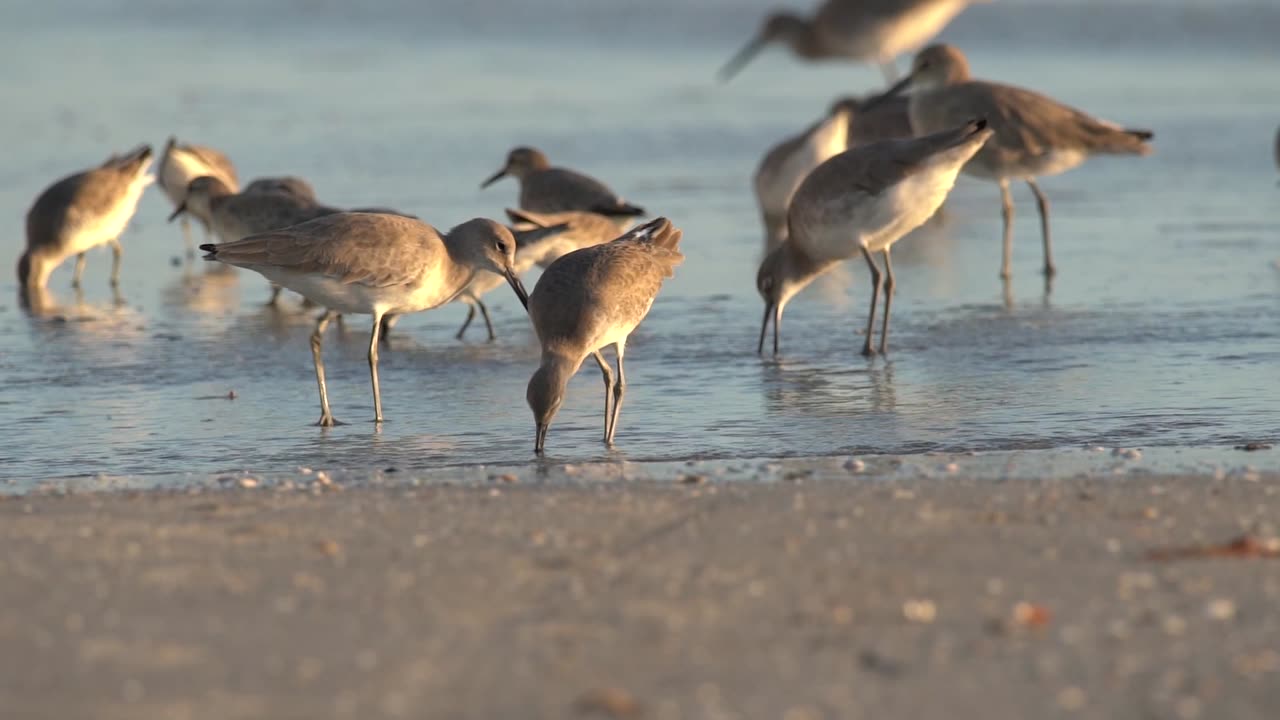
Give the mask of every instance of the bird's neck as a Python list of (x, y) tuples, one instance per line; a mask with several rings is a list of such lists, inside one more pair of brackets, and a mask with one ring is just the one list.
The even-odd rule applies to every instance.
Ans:
[(19, 260), (18, 269), (19, 283), (21, 287), (27, 290), (37, 290), (45, 287), (48, 279), (58, 263), (39, 250), (28, 250)]
[(782, 277), (784, 278), (778, 300), (783, 305), (819, 276), (835, 265), (838, 261), (832, 260), (818, 260), (811, 257), (798, 248), (792, 242), (788, 241), (781, 247), (783, 267)]
[(562, 388), (566, 386), (570, 378), (577, 372), (585, 358), (575, 353), (568, 352), (554, 344), (543, 349), (541, 367), (547, 382), (557, 387)]

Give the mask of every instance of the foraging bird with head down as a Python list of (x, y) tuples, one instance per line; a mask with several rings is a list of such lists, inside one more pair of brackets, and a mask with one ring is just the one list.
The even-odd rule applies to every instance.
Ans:
[[(605, 386), (604, 443), (612, 445), (625, 392), (624, 354), (628, 337), (648, 313), (665, 279), (672, 276), (684, 257), (679, 250), (680, 232), (664, 217), (636, 227), (615, 240), (568, 253), (551, 264), (542, 275), (529, 299), (528, 311), (541, 346), (541, 364), (529, 381), (526, 398), (535, 418), (535, 453), (544, 452), (547, 432), (562, 403), (568, 382), (589, 355), (601, 369)], [(617, 357), (617, 379), (600, 350), (613, 344)]]
[[(861, 253), (872, 275), (872, 292), (863, 355), (874, 356), (873, 339), (877, 303), (883, 290), (885, 299), (879, 353), (886, 353), (891, 303), (896, 283), (890, 256), (891, 246), (934, 214), (949, 193), (961, 168), (993, 135), (984, 120), (973, 120), (960, 126), (920, 138), (889, 140), (863, 145), (830, 158), (807, 176), (793, 197), (788, 212), (789, 238), (762, 261), (757, 276), (757, 289), (766, 302), (757, 351), (762, 354), (769, 323), (773, 323), (773, 354), (777, 356), (783, 308), (801, 289), (843, 260)], [(875, 253), (883, 254), (884, 270), (879, 269), (873, 257)]]
[(25, 291), (44, 288), (51, 273), (69, 257), (76, 256), (72, 285), (79, 288), (86, 263), (85, 252), (104, 243), (112, 248), (113, 259), (110, 282), (113, 287), (118, 287), (123, 249), (118, 239), (133, 217), (144, 189), (155, 180), (148, 172), (152, 156), (151, 146), (142, 145), (128, 153), (112, 156), (98, 166), (63, 178), (46, 188), (35, 200), (26, 215), (26, 249), (19, 259), (17, 271), (20, 288)]

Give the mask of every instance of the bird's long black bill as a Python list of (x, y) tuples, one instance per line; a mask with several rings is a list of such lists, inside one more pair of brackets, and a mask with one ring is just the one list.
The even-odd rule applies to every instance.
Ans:
[(535, 447), (535, 453), (541, 456), (544, 452), (546, 438), (549, 427), (549, 424), (538, 423), (536, 428)]
[(480, 185), (481, 189), (486, 188), (490, 185), (506, 176), (507, 172), (507, 168), (504, 167), (486, 180)]
[(168, 217), (167, 221), (172, 222), (176, 219), (186, 211), (185, 202), (177, 207), (173, 213)]
[(757, 354), (762, 356), (770, 319), (773, 312), (773, 303), (768, 303), (765, 307), (758, 343)]
[(745, 67), (766, 45), (766, 40), (762, 37), (756, 36), (735, 55), (718, 71), (718, 77), (721, 82), (727, 82)]
[(528, 310), (528, 294), (520, 278), (515, 274), (514, 270), (508, 269), (505, 274), (506, 279), (518, 297), (526, 311)]

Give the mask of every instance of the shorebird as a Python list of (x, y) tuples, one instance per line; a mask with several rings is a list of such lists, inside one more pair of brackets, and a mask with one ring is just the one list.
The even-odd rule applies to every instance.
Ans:
[[(192, 144), (179, 143), (172, 135), (166, 143), (158, 164), (157, 173), (157, 183), (176, 209), (184, 202), (190, 181), (202, 176), (211, 176), (217, 178), (233, 192), (238, 190), (238, 178), (233, 164), (225, 154), (211, 147)], [(181, 226), (189, 257), (194, 254), (189, 221), (184, 215)], [(205, 230), (206, 240), (210, 238), (211, 224), (210, 218), (194, 210), (191, 215), (201, 222)]]
[(919, 134), (951, 127), (969, 117), (988, 117), (995, 137), (964, 167), (964, 174), (996, 182), (1001, 190), (1003, 217), (1003, 249), (1001, 277), (1011, 278), (1013, 204), (1008, 181), (1023, 179), (1036, 197), (1041, 222), (1045, 276), (1052, 277), (1056, 271), (1052, 256), (1048, 200), (1035, 178), (1063, 173), (1096, 154), (1150, 154), (1151, 130), (1131, 129), (1099, 119), (1036, 92), (1013, 86), (971, 79), (969, 64), (959, 49), (948, 45), (933, 45), (917, 54), (910, 74), (885, 93), (891, 96), (910, 88), (909, 109), (912, 125)]
[[(766, 303), (757, 352), (762, 354), (766, 333), (772, 318), (774, 355), (778, 355), (780, 327), (784, 306), (798, 292), (838, 262), (861, 253), (872, 275), (872, 292), (863, 355), (872, 356), (876, 306), (883, 288), (885, 298), (879, 352), (886, 353), (891, 303), (895, 282), (890, 255), (892, 244), (927, 220), (941, 206), (962, 167), (993, 135), (985, 120), (973, 120), (959, 127), (915, 139), (881, 141), (854, 148), (829, 159), (809, 174), (793, 197), (788, 213), (789, 238), (763, 261), (757, 275), (757, 288)], [(872, 255), (883, 253), (885, 270), (881, 271)]]
[[(665, 278), (671, 277), (683, 258), (678, 246), (682, 233), (663, 217), (635, 228), (611, 242), (571, 252), (550, 265), (539, 280), (529, 300), (528, 311), (542, 349), (541, 365), (528, 382), (527, 399), (536, 422), (535, 453), (542, 454), (548, 429), (563, 400), (566, 385), (588, 356), (594, 357), (603, 374), (605, 389), (605, 443), (612, 445), (626, 386), (623, 361), (626, 339), (647, 314)], [(617, 354), (617, 380), (600, 350), (612, 343)]]
[[(619, 229), (615, 220), (595, 213), (575, 211), (557, 213), (538, 213), (507, 208), (506, 212), (512, 223), (511, 229), (517, 245), (516, 266), (518, 274), (522, 275), (536, 265), (544, 268), (568, 252), (610, 241), (618, 235)], [(461, 340), (478, 310), (484, 319), (490, 342), (496, 338), (488, 311), (482, 300), (482, 296), (500, 285), (503, 279), (490, 273), (480, 273), (456, 300), (468, 305), (468, 315), (454, 338)], [(393, 320), (389, 319), (384, 324), (384, 337)]]
[(765, 230), (765, 251), (770, 252), (786, 239), (786, 212), (792, 196), (803, 180), (812, 170), (829, 158), (846, 150), (852, 111), (847, 104), (839, 104), (832, 108), (830, 114), (800, 133), (784, 140), (770, 149), (763, 157), (753, 176), (753, 185)]
[(972, 4), (991, 0), (825, 0), (809, 18), (786, 12), (776, 12), (768, 16), (757, 35), (720, 70), (721, 79), (727, 81), (770, 43), (787, 45), (795, 55), (811, 61), (833, 59), (879, 63), (888, 82), (896, 80), (895, 58), (900, 54), (917, 50), (939, 33), (952, 19)]
[(324, 329), (337, 314), (371, 314), (373, 318), (368, 354), (376, 422), (383, 422), (378, 372), (378, 348), (382, 317), (391, 314), (403, 314), (435, 308), (454, 299), (481, 270), (504, 276), (526, 308), (529, 298), (514, 268), (515, 242), (507, 228), (490, 220), (476, 218), (443, 233), (420, 221), (392, 214), (345, 212), (227, 243), (201, 245), (205, 258), (256, 271), (275, 284), (291, 289), (325, 308), (310, 339), (321, 406), (320, 427), (337, 424), (329, 406), (321, 350)]
[[(517, 276), (523, 276), (546, 252), (542, 246), (569, 229), (567, 222), (552, 225), (536, 226), (524, 229), (510, 228), (516, 244), (514, 267)], [(455, 335), (455, 339), (461, 340), (479, 310), (485, 323), (489, 341), (495, 340), (496, 336), (488, 310), (482, 299), (484, 295), (501, 285), (506, 279), (502, 276), (487, 272), (479, 272), (453, 302), (465, 303), (469, 307), (466, 319)], [(386, 340), (388, 331), (393, 327), (398, 316), (387, 315), (383, 322), (382, 338)]]
[(49, 274), (69, 256), (76, 256), (72, 285), (79, 288), (86, 262), (85, 251), (102, 244), (110, 245), (113, 255), (110, 282), (113, 288), (118, 286), (123, 249), (118, 239), (132, 218), (144, 189), (156, 179), (147, 173), (153, 153), (149, 145), (142, 145), (127, 154), (111, 156), (100, 166), (65, 177), (48, 187), (38, 196), (26, 215), (26, 250), (20, 258), (17, 269), (20, 286), (26, 291), (46, 286)]
[(518, 147), (510, 151), (504, 167), (482, 183), (482, 189), (508, 175), (515, 177), (520, 183), (519, 205), (521, 209), (535, 212), (550, 213), (568, 211), (588, 211), (612, 217), (628, 218), (643, 215), (644, 210), (623, 200), (600, 181), (570, 169), (551, 166), (545, 154), (531, 147)]

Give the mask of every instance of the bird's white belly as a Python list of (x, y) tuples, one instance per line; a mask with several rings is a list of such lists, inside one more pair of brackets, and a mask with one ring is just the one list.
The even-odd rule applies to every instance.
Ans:
[(77, 254), (117, 238), (124, 232), (135, 213), (141, 197), (146, 187), (154, 181), (154, 177), (144, 173), (133, 180), (127, 193), (106, 213), (96, 216), (81, 215), (70, 234), (66, 247), (68, 254)]
[(406, 313), (417, 312), (436, 307), (452, 300), (466, 285), (449, 291), (440, 287), (438, 283), (419, 283), (374, 287), (357, 282), (347, 283), (323, 274), (293, 271), (272, 266), (244, 265), (248, 269), (257, 271), (270, 281), (297, 293), (319, 305), (344, 314)]
[(792, 239), (811, 258), (821, 261), (841, 260), (857, 254), (862, 246), (874, 252), (887, 248), (903, 236), (928, 220), (942, 203), (954, 184), (958, 171), (957, 163), (940, 163), (913, 175), (875, 195), (858, 192), (832, 197), (820, 213), (807, 213), (807, 219), (801, 221), (803, 229)]

